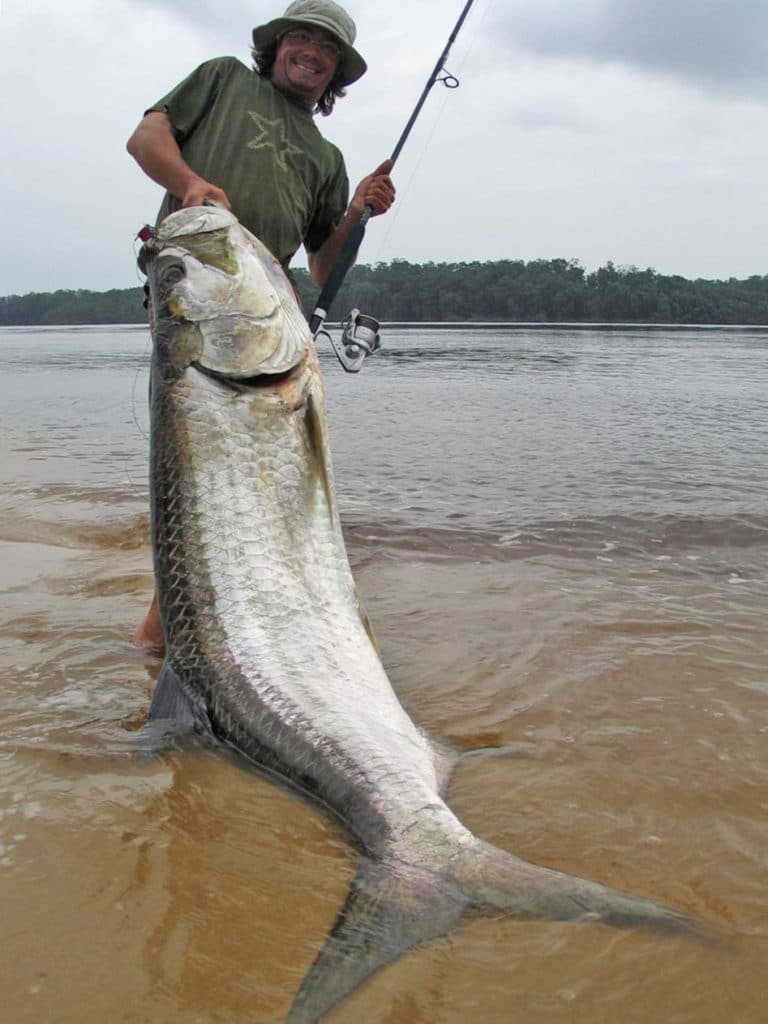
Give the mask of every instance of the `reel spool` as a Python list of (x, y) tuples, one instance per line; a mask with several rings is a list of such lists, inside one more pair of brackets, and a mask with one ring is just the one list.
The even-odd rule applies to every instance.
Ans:
[(340, 339), (333, 336), (325, 329), (319, 332), (327, 336), (342, 366), (349, 373), (358, 373), (367, 355), (372, 355), (380, 349), (380, 322), (373, 317), (362, 313), (357, 309), (353, 309), (346, 320), (342, 324), (342, 333)]

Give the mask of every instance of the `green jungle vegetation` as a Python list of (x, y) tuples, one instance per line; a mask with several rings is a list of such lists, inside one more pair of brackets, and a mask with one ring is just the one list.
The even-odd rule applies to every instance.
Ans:
[[(455, 321), (713, 324), (768, 324), (768, 275), (716, 281), (661, 275), (654, 270), (608, 264), (588, 273), (576, 260), (550, 260), (412, 264), (404, 260), (352, 268), (328, 317), (338, 319), (355, 307), (384, 321)], [(0, 325), (65, 325), (145, 322), (141, 287), (101, 292), (74, 290), (0, 297)], [(306, 310), (311, 311), (319, 294), (305, 270), (298, 269), (293, 273)]]

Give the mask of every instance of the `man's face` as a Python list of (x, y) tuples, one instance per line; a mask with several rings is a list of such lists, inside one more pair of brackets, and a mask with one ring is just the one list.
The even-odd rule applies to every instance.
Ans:
[(311, 109), (315, 106), (335, 75), (341, 55), (341, 50), (331, 34), (322, 29), (307, 26), (289, 30), (280, 39), (271, 77), (274, 85), (282, 92), (300, 101)]

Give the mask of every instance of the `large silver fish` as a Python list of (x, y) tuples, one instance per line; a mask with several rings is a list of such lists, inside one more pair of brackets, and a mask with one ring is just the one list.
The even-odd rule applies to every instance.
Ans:
[(302, 984), (288, 1016), (291, 1024), (317, 1021), (375, 971), (412, 947), (448, 933), (468, 911), (560, 920), (589, 920), (686, 932), (693, 923), (681, 913), (594, 883), (525, 862), (475, 837), (456, 817), (442, 797), (458, 756), (449, 746), (427, 737), (406, 714), (390, 684), (359, 601), (342, 538), (334, 495), (322, 384), (312, 338), (287, 278), (267, 249), (223, 209), (194, 207), (170, 215), (145, 253), (155, 317), (151, 410), (151, 475), (153, 551), (167, 654), (151, 705), (149, 730), (194, 729), (221, 740), (329, 809), (342, 820), (362, 851), (357, 873), (334, 928)]

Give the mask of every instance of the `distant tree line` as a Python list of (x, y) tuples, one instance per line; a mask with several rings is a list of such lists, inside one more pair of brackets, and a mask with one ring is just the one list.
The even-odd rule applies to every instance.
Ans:
[(135, 323), (146, 321), (146, 314), (142, 305), (144, 295), (141, 287), (125, 289), (114, 289), (104, 292), (96, 292), (85, 290), (62, 290), (51, 293), (32, 293), (21, 296), (14, 295), (0, 298), (0, 325), (57, 325)]
[[(462, 321), (768, 324), (768, 275), (716, 281), (660, 275), (654, 270), (608, 264), (589, 274), (576, 260), (550, 260), (412, 264), (402, 259), (373, 266), (357, 265), (351, 270), (332, 309), (331, 318), (340, 318), (355, 307), (386, 321)], [(0, 325), (32, 325), (118, 323), (140, 323), (146, 319), (141, 288), (95, 292), (79, 290), (0, 297)], [(307, 312), (313, 309), (319, 292), (306, 271), (295, 270), (294, 278)]]

